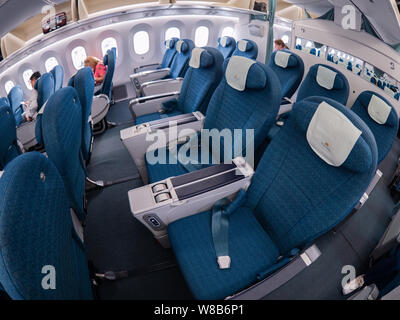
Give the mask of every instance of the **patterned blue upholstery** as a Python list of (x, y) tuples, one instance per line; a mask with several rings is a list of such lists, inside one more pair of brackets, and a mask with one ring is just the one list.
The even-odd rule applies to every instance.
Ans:
[[(164, 54), (162, 62), (159, 68), (166, 68), (170, 67), (176, 52), (175, 44), (179, 39), (175, 37), (172, 38), (168, 40), (170, 41), (168, 42), (169, 46), (166, 50)], [(167, 44), (167, 41), (165, 41), (165, 44)]]
[[(268, 67), (263, 64), (256, 62), (250, 67), (247, 78), (245, 91), (239, 91), (230, 86), (226, 81), (225, 72), (231, 58), (225, 60), (223, 68), (224, 72), (224, 77), (215, 91), (210, 101), (204, 125), (204, 129), (216, 129), (220, 131), (227, 129), (231, 131), (233, 136), (233, 129), (243, 129), (243, 135), (246, 129), (254, 129), (254, 145), (256, 149), (265, 138), (269, 130), (275, 121), (281, 99), (281, 90), (279, 80), (273, 71)], [(181, 164), (150, 164), (146, 161), (147, 170), (150, 182), (158, 181), (162, 176), (163, 179), (170, 177), (170, 173), (177, 175), (187, 172), (183, 169)], [(224, 144), (223, 137), (221, 137), (220, 144), (222, 148)], [(242, 144), (244, 144), (246, 140), (243, 136)], [(232, 145), (232, 154), (234, 154), (233, 149), (234, 142)], [(151, 180), (156, 176), (158, 180)], [(222, 158), (224, 153), (222, 149), (221, 156)], [(242, 149), (246, 152), (245, 145)], [(174, 169), (171, 167), (179, 167)]]
[(174, 57), (171, 65), (170, 68), (171, 69), (170, 74), (168, 78), (171, 78), (184, 77), (186, 72), (188, 68), (188, 64), (191, 56), (191, 52), (192, 50), (195, 46), (192, 40), (188, 39), (182, 39), (183, 43), (181, 48), (181, 52), (177, 52)]
[[(304, 99), (311, 96), (320, 96), (330, 98), (339, 102), (346, 105), (349, 94), (349, 86), (348, 82), (346, 78), (341, 72), (334, 68), (330, 66), (322, 64), (316, 64), (310, 68), (308, 73), (305, 78), (302, 82), (299, 88), (297, 96), (297, 101)], [(337, 73), (334, 83), (334, 87), (330, 90), (322, 87), (318, 84), (316, 78), (319, 65), (331, 70)]]
[[(232, 261), (230, 269), (219, 269), (216, 260), (211, 233), (211, 221), (210, 212), (200, 213), (174, 222), (168, 226), (169, 239), (185, 279), (196, 298), (203, 299), (220, 299), (246, 288), (255, 282), (267, 272), (281, 267), (279, 256), (285, 258), (290, 256), (294, 249), (303, 249), (312, 243), (315, 239), (335, 226), (348, 215), (360, 199), (370, 182), (375, 172), (377, 163), (377, 149), (373, 135), (364, 122), (351, 110), (333, 100), (320, 97), (311, 97), (297, 103), (292, 110), (292, 114), (266, 150), (257, 168), (247, 193), (245, 203), (230, 215), (229, 234), (229, 249)], [(321, 101), (325, 101), (345, 115), (362, 133), (346, 161), (339, 168), (329, 165), (313, 152), (306, 139), (307, 127)]]
[[(213, 93), (220, 82), (222, 75), (223, 56), (217, 49), (209, 47), (204, 47), (205, 51), (203, 51), (200, 57), (200, 68), (195, 68), (189, 67), (184, 79), (178, 100), (170, 101), (173, 105), (170, 110), (167, 111), (163, 114), (157, 113), (141, 116), (136, 118), (136, 124), (159, 119), (162, 117), (168, 117), (190, 112), (199, 111), (205, 114), (207, 109), (208, 104)], [(207, 60), (208, 63), (203, 66), (202, 62)]]
[[(365, 91), (360, 94), (353, 105), (351, 109), (366, 123), (371, 130), (374, 135), (377, 144), (378, 152), (378, 164), (382, 161), (390, 150), (395, 139), (397, 134), (398, 129), (399, 121), (397, 113), (391, 104), (381, 95), (377, 93), (370, 91)], [(380, 124), (373, 120), (370, 116), (368, 112), (368, 107), (371, 99), (373, 95), (377, 96), (385, 102), (392, 108), (388, 118), (384, 124)]]
[(112, 48), (110, 49), (109, 49), (104, 57), (103, 62), (104, 65), (107, 66), (107, 71), (105, 76), (103, 82), (101, 89), (95, 94), (105, 94), (110, 100), (111, 98), (112, 88), (113, 84), (113, 80), (116, 64), (116, 48)]
[[(218, 40), (218, 44), (217, 48), (222, 54), (224, 58), (225, 59), (230, 58), (236, 48), (236, 42), (234, 38), (233, 37), (225, 36), (223, 37), (219, 37)], [(221, 40), (225, 41), (225, 43), (222, 43), (221, 45)]]
[(275, 63), (275, 57), (278, 51), (273, 52), (270, 59), (269, 66), (277, 75), (281, 84), (282, 92), (282, 97), (291, 98), (296, 91), (300, 84), (304, 74), (304, 64), (301, 58), (296, 54), (287, 50), (280, 50), (285, 52), (290, 53), (288, 64), (286, 68), (279, 66)]
[(82, 132), (82, 153), (85, 160), (89, 160), (91, 148), (92, 138), (92, 124), (88, 121), (91, 114), (95, 82), (94, 78), (93, 73), (90, 67), (86, 67), (81, 69), (69, 80), (68, 85), (75, 88), (78, 94), (82, 110), (83, 117), (82, 118), (83, 131)]
[[(242, 56), (246, 57), (250, 59), (256, 59), (258, 54), (258, 47), (256, 42), (251, 40), (245, 39), (241, 40), (239, 40), (236, 45), (236, 47), (233, 53), (232, 52), (232, 56)], [(240, 50), (239, 45), (240, 41), (247, 41), (247, 45), (246, 46), (245, 51)]]
[(22, 118), (23, 110), (22, 106), (23, 98), (23, 92), (22, 88), (18, 85), (17, 85), (12, 88), (7, 96), (11, 107), (15, 118), (16, 124), (18, 126), (20, 125), (23, 119)]
[(57, 91), (62, 88), (64, 79), (64, 70), (62, 66), (61, 65), (57, 65), (50, 71), (53, 75), (54, 81), (54, 91)]
[(17, 144), (16, 127), (15, 119), (8, 102), (7, 98), (1, 98), (0, 101), (0, 164), (0, 171), (4, 170), (4, 168), (10, 161), (18, 156), (21, 152), (21, 151)]
[[(50, 96), (54, 94), (54, 84), (55, 82), (52, 73), (45, 73), (38, 79), (35, 85), (35, 89), (38, 91), (38, 97), (37, 101), (38, 105), (38, 111), (40, 110), (50, 97)], [(42, 114), (38, 114), (36, 119), (35, 134), (36, 139), (39, 144), (43, 144), (42, 133)]]
[[(85, 249), (74, 230), (70, 213), (68, 198), (61, 177), (52, 162), (43, 155), (37, 152), (29, 152), (10, 162), (0, 181), (0, 284), (12, 299), (25, 300), (93, 299)], [(43, 290), (42, 281), (47, 284), (46, 277), (49, 273), (44, 266), (51, 266), (55, 268), (56, 274), (56, 289)]]
[(82, 109), (77, 92), (73, 87), (65, 87), (56, 92), (48, 101), (43, 116), (43, 123), (42, 125), (44, 145), (48, 156), (54, 163), (63, 179), (70, 201), (70, 205), (74, 210), (80, 219), (84, 221), (85, 215), (83, 206), (84, 204), (85, 171), (81, 156), (82, 128)]

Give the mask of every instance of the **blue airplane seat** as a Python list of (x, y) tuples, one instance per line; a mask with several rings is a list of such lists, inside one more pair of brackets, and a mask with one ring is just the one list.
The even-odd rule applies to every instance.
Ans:
[(178, 220), (168, 225), (169, 239), (182, 273), (196, 299), (221, 299), (245, 289), (285, 266), (294, 252), (307, 248), (320, 236), (330, 230), (349, 215), (364, 193), (375, 173), (377, 162), (377, 149), (373, 135), (365, 123), (352, 111), (345, 106), (333, 100), (322, 97), (311, 97), (296, 103), (287, 122), (267, 148), (258, 166), (241, 204), (235, 207), (229, 217), (229, 255), (231, 259), (230, 269), (219, 269), (214, 248), (211, 226), (212, 211), (207, 211)]
[(166, 78), (173, 78), (184, 77), (186, 72), (188, 68), (188, 64), (190, 59), (192, 50), (195, 46), (193, 41), (189, 39), (182, 39), (177, 41), (175, 45), (177, 53), (174, 58), (170, 67), (170, 75)]
[(158, 112), (136, 117), (136, 124), (157, 120), (167, 117), (175, 116), (181, 114), (199, 111), (205, 114), (207, 109), (208, 104), (213, 93), (220, 82), (222, 77), (222, 67), (224, 59), (221, 53), (217, 49), (209, 47), (193, 48), (188, 70), (186, 73), (182, 86), (178, 100), (174, 99), (163, 103), (163, 108), (162, 113)]
[(53, 75), (54, 81), (54, 91), (57, 91), (62, 88), (64, 80), (64, 70), (62, 66), (61, 65), (57, 65), (50, 71)]
[(304, 64), (302, 59), (296, 54), (288, 50), (279, 50), (272, 53), (269, 64), (269, 67), (276, 73), (281, 84), (282, 92), (282, 98), (286, 97), (290, 99), (296, 91), (300, 84), (304, 74)]
[(62, 180), (57, 169), (51, 161), (43, 155), (37, 152), (30, 152), (20, 156), (9, 163), (0, 181), (0, 281), (1, 285), (11, 299), (18, 300), (70, 300), (93, 299), (85, 247), (75, 232), (71, 218), (69, 200)]
[(12, 88), (8, 94), (7, 98), (8, 98), (9, 102), (15, 118), (16, 124), (16, 126), (19, 126), (22, 122), (23, 106), (22, 108), (23, 96), (23, 92), (22, 88), (18, 85), (17, 85)]
[(370, 91), (363, 91), (358, 97), (351, 108), (368, 126), (374, 135), (377, 144), (378, 152), (378, 164), (386, 157), (392, 146), (397, 135), (399, 121), (397, 113), (391, 104), (380, 94)]
[(111, 101), (111, 96), (113, 83), (113, 79), (116, 65), (116, 48), (112, 48), (107, 51), (107, 52), (103, 59), (103, 62), (104, 66), (107, 66), (107, 71), (103, 81), (102, 86), (95, 94), (97, 95), (100, 94), (105, 94)]
[[(254, 130), (254, 147), (257, 148), (265, 138), (269, 130), (274, 123), (279, 109), (281, 98), (281, 92), (280, 83), (275, 73), (268, 67), (263, 64), (247, 58), (239, 56), (234, 56), (224, 61), (223, 68), (224, 75), (213, 95), (208, 106), (207, 113), (203, 129), (222, 131), (224, 129), (230, 130), (234, 139), (234, 129), (242, 129), (244, 135), (246, 129)], [(181, 175), (201, 168), (210, 164), (199, 164), (196, 168), (185, 166), (180, 162), (162, 164), (158, 163), (152, 164), (147, 154), (146, 157), (146, 164), (149, 181), (154, 182), (173, 176)], [(249, 143), (243, 136), (242, 145), (242, 155), (246, 155), (247, 146)], [(220, 154), (222, 158), (224, 154), (223, 145), (223, 140), (219, 141), (222, 152)], [(232, 159), (219, 159), (221, 162), (225, 161), (230, 161)], [(232, 143), (232, 155), (234, 155), (233, 148), (235, 142)], [(168, 160), (169, 158), (168, 148), (166, 152)], [(210, 158), (212, 156), (211, 149), (209, 151)]]
[(35, 135), (36, 139), (39, 144), (43, 144), (42, 133), (42, 116), (44, 109), (45, 105), (48, 100), (54, 93), (54, 85), (55, 83), (53, 75), (51, 72), (42, 75), (37, 81), (34, 88), (38, 91), (38, 96), (37, 100), (38, 106), (38, 113), (36, 119), (35, 131)]
[(217, 48), (222, 54), (224, 58), (225, 59), (230, 58), (236, 48), (236, 42), (234, 38), (228, 36), (218, 37), (218, 44)]
[(297, 102), (311, 96), (320, 96), (330, 98), (346, 105), (349, 94), (349, 83), (345, 76), (338, 70), (330, 66), (322, 64), (316, 64), (310, 68), (308, 73), (300, 85), (297, 96)]
[(93, 73), (90, 67), (86, 67), (79, 70), (74, 76), (69, 79), (68, 86), (74, 87), (77, 92), (82, 109), (82, 115), (83, 113), (82, 122), (83, 129), (82, 134), (82, 154), (85, 160), (89, 160), (91, 152), (92, 147), (93, 135), (93, 131), (92, 124), (90, 121), (95, 83)]
[(82, 157), (81, 156), (82, 132), (82, 109), (77, 91), (71, 87), (66, 87), (61, 89), (51, 96), (44, 111), (42, 128), (44, 145), (48, 156), (54, 163), (64, 181), (65, 187), (70, 200), (70, 206), (74, 211), (80, 220), (85, 220), (84, 199), (84, 193), (86, 176)]
[(232, 54), (232, 56), (242, 56), (251, 59), (256, 59), (258, 54), (258, 47), (256, 42), (251, 40), (246, 39), (242, 39), (237, 42), (236, 48)]
[(0, 155), (0, 171), (4, 170), (5, 166), (13, 159), (22, 153), (17, 143), (16, 126), (15, 119), (7, 98), (0, 98)]

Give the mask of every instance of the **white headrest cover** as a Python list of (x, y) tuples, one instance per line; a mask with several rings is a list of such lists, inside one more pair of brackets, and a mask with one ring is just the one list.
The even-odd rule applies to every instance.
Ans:
[(342, 165), (348, 157), (362, 132), (345, 116), (339, 111), (327, 103), (323, 101), (318, 107), (309, 124), (306, 135), (307, 141), (314, 152), (323, 160), (330, 165), (337, 167)]
[(167, 40), (166, 40), (165, 44), (167, 49), (171, 48), (170, 47), (171, 39)]
[(176, 45), (176, 49), (180, 54), (181, 52), (181, 48), (184, 42), (183, 40), (179, 40), (180, 41), (177, 41)]
[(248, 72), (250, 68), (256, 61), (243, 57), (239, 56), (232, 56), (229, 61), (225, 73), (225, 77), (228, 84), (233, 88), (239, 91), (244, 91), (246, 83)]
[(370, 102), (368, 106), (368, 112), (370, 116), (373, 120), (379, 124), (385, 124), (389, 116), (391, 111), (391, 107), (384, 101), (376, 95), (372, 95)]
[(286, 68), (288, 64), (289, 60), (291, 54), (280, 50), (276, 52), (274, 62), (275, 60), (275, 64), (283, 68)]
[(201, 48), (195, 48), (192, 50), (191, 57), (191, 58), (189, 62), (189, 66), (193, 68), (199, 68), (200, 66), (200, 58), (203, 51), (205, 51), (205, 49)]
[(335, 78), (337, 73), (323, 66), (319, 66), (317, 71), (317, 75), (316, 79), (318, 84), (322, 87), (326, 89), (331, 90), (334, 86)]
[(240, 40), (239, 42), (238, 40), (238, 49), (243, 52), (246, 52), (246, 49), (248, 41), (244, 40)]
[(222, 47), (226, 47), (227, 43), (227, 37), (223, 36), (225, 37), (221, 37), (220, 42), (220, 44)]

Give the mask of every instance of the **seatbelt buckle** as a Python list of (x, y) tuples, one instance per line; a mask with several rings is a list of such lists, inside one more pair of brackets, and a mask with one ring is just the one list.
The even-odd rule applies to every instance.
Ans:
[(230, 256), (218, 256), (217, 261), (220, 269), (229, 269), (231, 261)]

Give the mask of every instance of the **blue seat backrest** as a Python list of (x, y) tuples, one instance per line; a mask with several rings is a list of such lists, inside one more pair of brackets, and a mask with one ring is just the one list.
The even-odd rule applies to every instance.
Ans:
[(171, 69), (170, 76), (171, 78), (184, 77), (186, 72), (188, 68), (188, 64), (190, 59), (192, 50), (195, 46), (192, 40), (188, 39), (182, 39), (175, 43), (177, 52), (174, 57), (170, 69)]
[[(54, 93), (54, 79), (53, 74), (50, 72), (42, 75), (37, 81), (34, 88), (38, 91), (38, 96), (37, 100), (38, 106), (38, 113), (47, 101)], [(42, 114), (39, 113), (36, 119), (35, 131), (35, 135), (36, 139), (39, 144), (43, 144), (42, 135)]]
[[(49, 159), (37, 152), (31, 152), (20, 156), (9, 163), (0, 181), (0, 282), (2, 287), (12, 299), (25, 300), (93, 299), (90, 282), (86, 253), (83, 244), (75, 233), (69, 210), (68, 198), (61, 178), (56, 168)], [(46, 280), (44, 276), (55, 275), (55, 289), (44, 289), (42, 283), (52, 283)]]
[(73, 87), (66, 87), (61, 89), (51, 96), (47, 103), (43, 116), (42, 130), (44, 145), (48, 156), (54, 163), (63, 179), (70, 201), (70, 205), (81, 220), (84, 220), (85, 216), (83, 207), (85, 178), (86, 178), (84, 167), (81, 155), (82, 129), (82, 109), (77, 92)]
[(13, 159), (19, 155), (21, 151), (17, 144), (16, 127), (15, 119), (10, 106), (7, 98), (1, 98), (0, 101), (0, 164), (0, 170), (4, 170), (4, 167)]
[[(334, 68), (330, 66), (322, 64), (316, 64), (309, 69), (308, 73), (302, 82), (299, 88), (297, 96), (297, 102), (310, 96), (321, 96), (333, 99), (345, 105), (346, 105), (349, 94), (349, 84), (347, 79), (341, 72)], [(317, 77), (320, 70), (325, 70), (325, 68), (330, 70), (336, 73), (332, 87), (329, 89), (326, 87), (321, 86), (318, 82)]]
[(236, 48), (232, 54), (232, 56), (241, 56), (246, 57), (252, 59), (256, 59), (258, 55), (258, 47), (256, 42), (251, 40), (245, 39), (244, 39), (237, 41)]
[[(378, 164), (386, 157), (392, 146), (397, 135), (399, 121), (397, 113), (391, 104), (381, 95), (377, 93), (370, 91), (365, 91), (360, 94), (354, 103), (351, 109), (366, 123), (371, 130), (374, 135), (377, 144), (378, 152)], [(370, 116), (370, 112), (374, 112), (373, 109), (369, 111), (370, 102), (374, 95), (383, 101), (380, 102), (384, 102), (391, 109), (386, 121), (383, 123), (379, 123)]]
[[(302, 249), (311, 243), (318, 237), (332, 228), (345, 218), (359, 201), (369, 184), (375, 173), (377, 162), (377, 150), (375, 140), (372, 133), (364, 122), (352, 111), (345, 106), (333, 100), (322, 97), (310, 97), (295, 104), (291, 115), (285, 125), (276, 135), (266, 150), (258, 166), (247, 193), (247, 201), (245, 205), (252, 209), (261, 224), (278, 248), (281, 254), (286, 254), (294, 248)], [(311, 149), (308, 139), (308, 127), (318, 107), (324, 101), (339, 111), (357, 128), (362, 132), (356, 141), (348, 156), (340, 166), (334, 166), (327, 163)]]
[(107, 66), (107, 70), (106, 74), (104, 78), (102, 87), (100, 91), (101, 94), (105, 94), (110, 100), (111, 98), (112, 88), (113, 84), (113, 80), (116, 64), (116, 48), (113, 48), (109, 49), (104, 57), (103, 62), (104, 66)]
[[(275, 73), (266, 65), (244, 57), (234, 56), (224, 61), (223, 70), (223, 77), (219, 85), (213, 95), (208, 106), (207, 114), (204, 125), (204, 129), (216, 129), (220, 131), (226, 129), (231, 131), (233, 137), (233, 129), (243, 129), (243, 136), (246, 129), (254, 130), (254, 146), (257, 148), (267, 135), (273, 123), (275, 122), (281, 99), (281, 89), (279, 81)], [(245, 87), (243, 91), (237, 90), (228, 83), (227, 78), (230, 72), (239, 70), (242, 65), (253, 61), (253, 63), (248, 70), (245, 82)], [(242, 143), (245, 143), (245, 138), (243, 137)], [(242, 150), (246, 150), (245, 146)]]
[[(282, 97), (290, 98), (296, 91), (300, 84), (304, 74), (304, 64), (302, 59), (296, 54), (288, 50), (280, 50), (272, 53), (269, 64), (269, 67), (276, 73), (281, 84), (282, 92)], [(290, 54), (286, 65), (281, 63), (279, 57), (282, 53), (286, 54)]]
[(227, 36), (223, 36), (218, 38), (218, 44), (217, 48), (222, 54), (224, 58), (225, 59), (230, 58), (236, 48), (236, 40), (232, 37)]
[(175, 43), (180, 39), (174, 37), (170, 39), (169, 39), (164, 42), (167, 49), (166, 50), (164, 54), (162, 62), (160, 68), (169, 68), (171, 65), (174, 57), (176, 53)]
[(93, 73), (90, 67), (86, 67), (81, 69), (69, 80), (68, 85), (75, 88), (78, 94), (82, 110), (83, 117), (82, 118), (82, 124), (83, 128), (82, 135), (82, 153), (85, 159), (85, 160), (89, 160), (89, 156), (91, 147), (92, 135), (92, 126), (89, 120), (91, 114), (93, 98), (95, 82), (94, 78)]
[(64, 80), (64, 70), (62, 66), (60, 65), (56, 65), (50, 72), (52, 73), (54, 80), (54, 91), (57, 91), (62, 88)]
[(22, 109), (23, 96), (23, 92), (22, 88), (18, 85), (17, 85), (12, 88), (7, 96), (11, 107), (15, 118), (16, 124), (18, 127), (21, 123), (22, 121), (23, 107)]
[[(184, 78), (179, 98), (178, 99), (178, 110), (184, 113), (188, 113), (196, 111), (199, 111), (205, 114), (209, 102), (213, 93), (220, 82), (222, 77), (222, 65), (224, 60), (222, 54), (217, 49), (209, 47), (205, 47), (199, 48), (192, 49), (201, 51), (199, 67), (189, 67)], [(204, 48), (204, 52), (200, 50)]]

